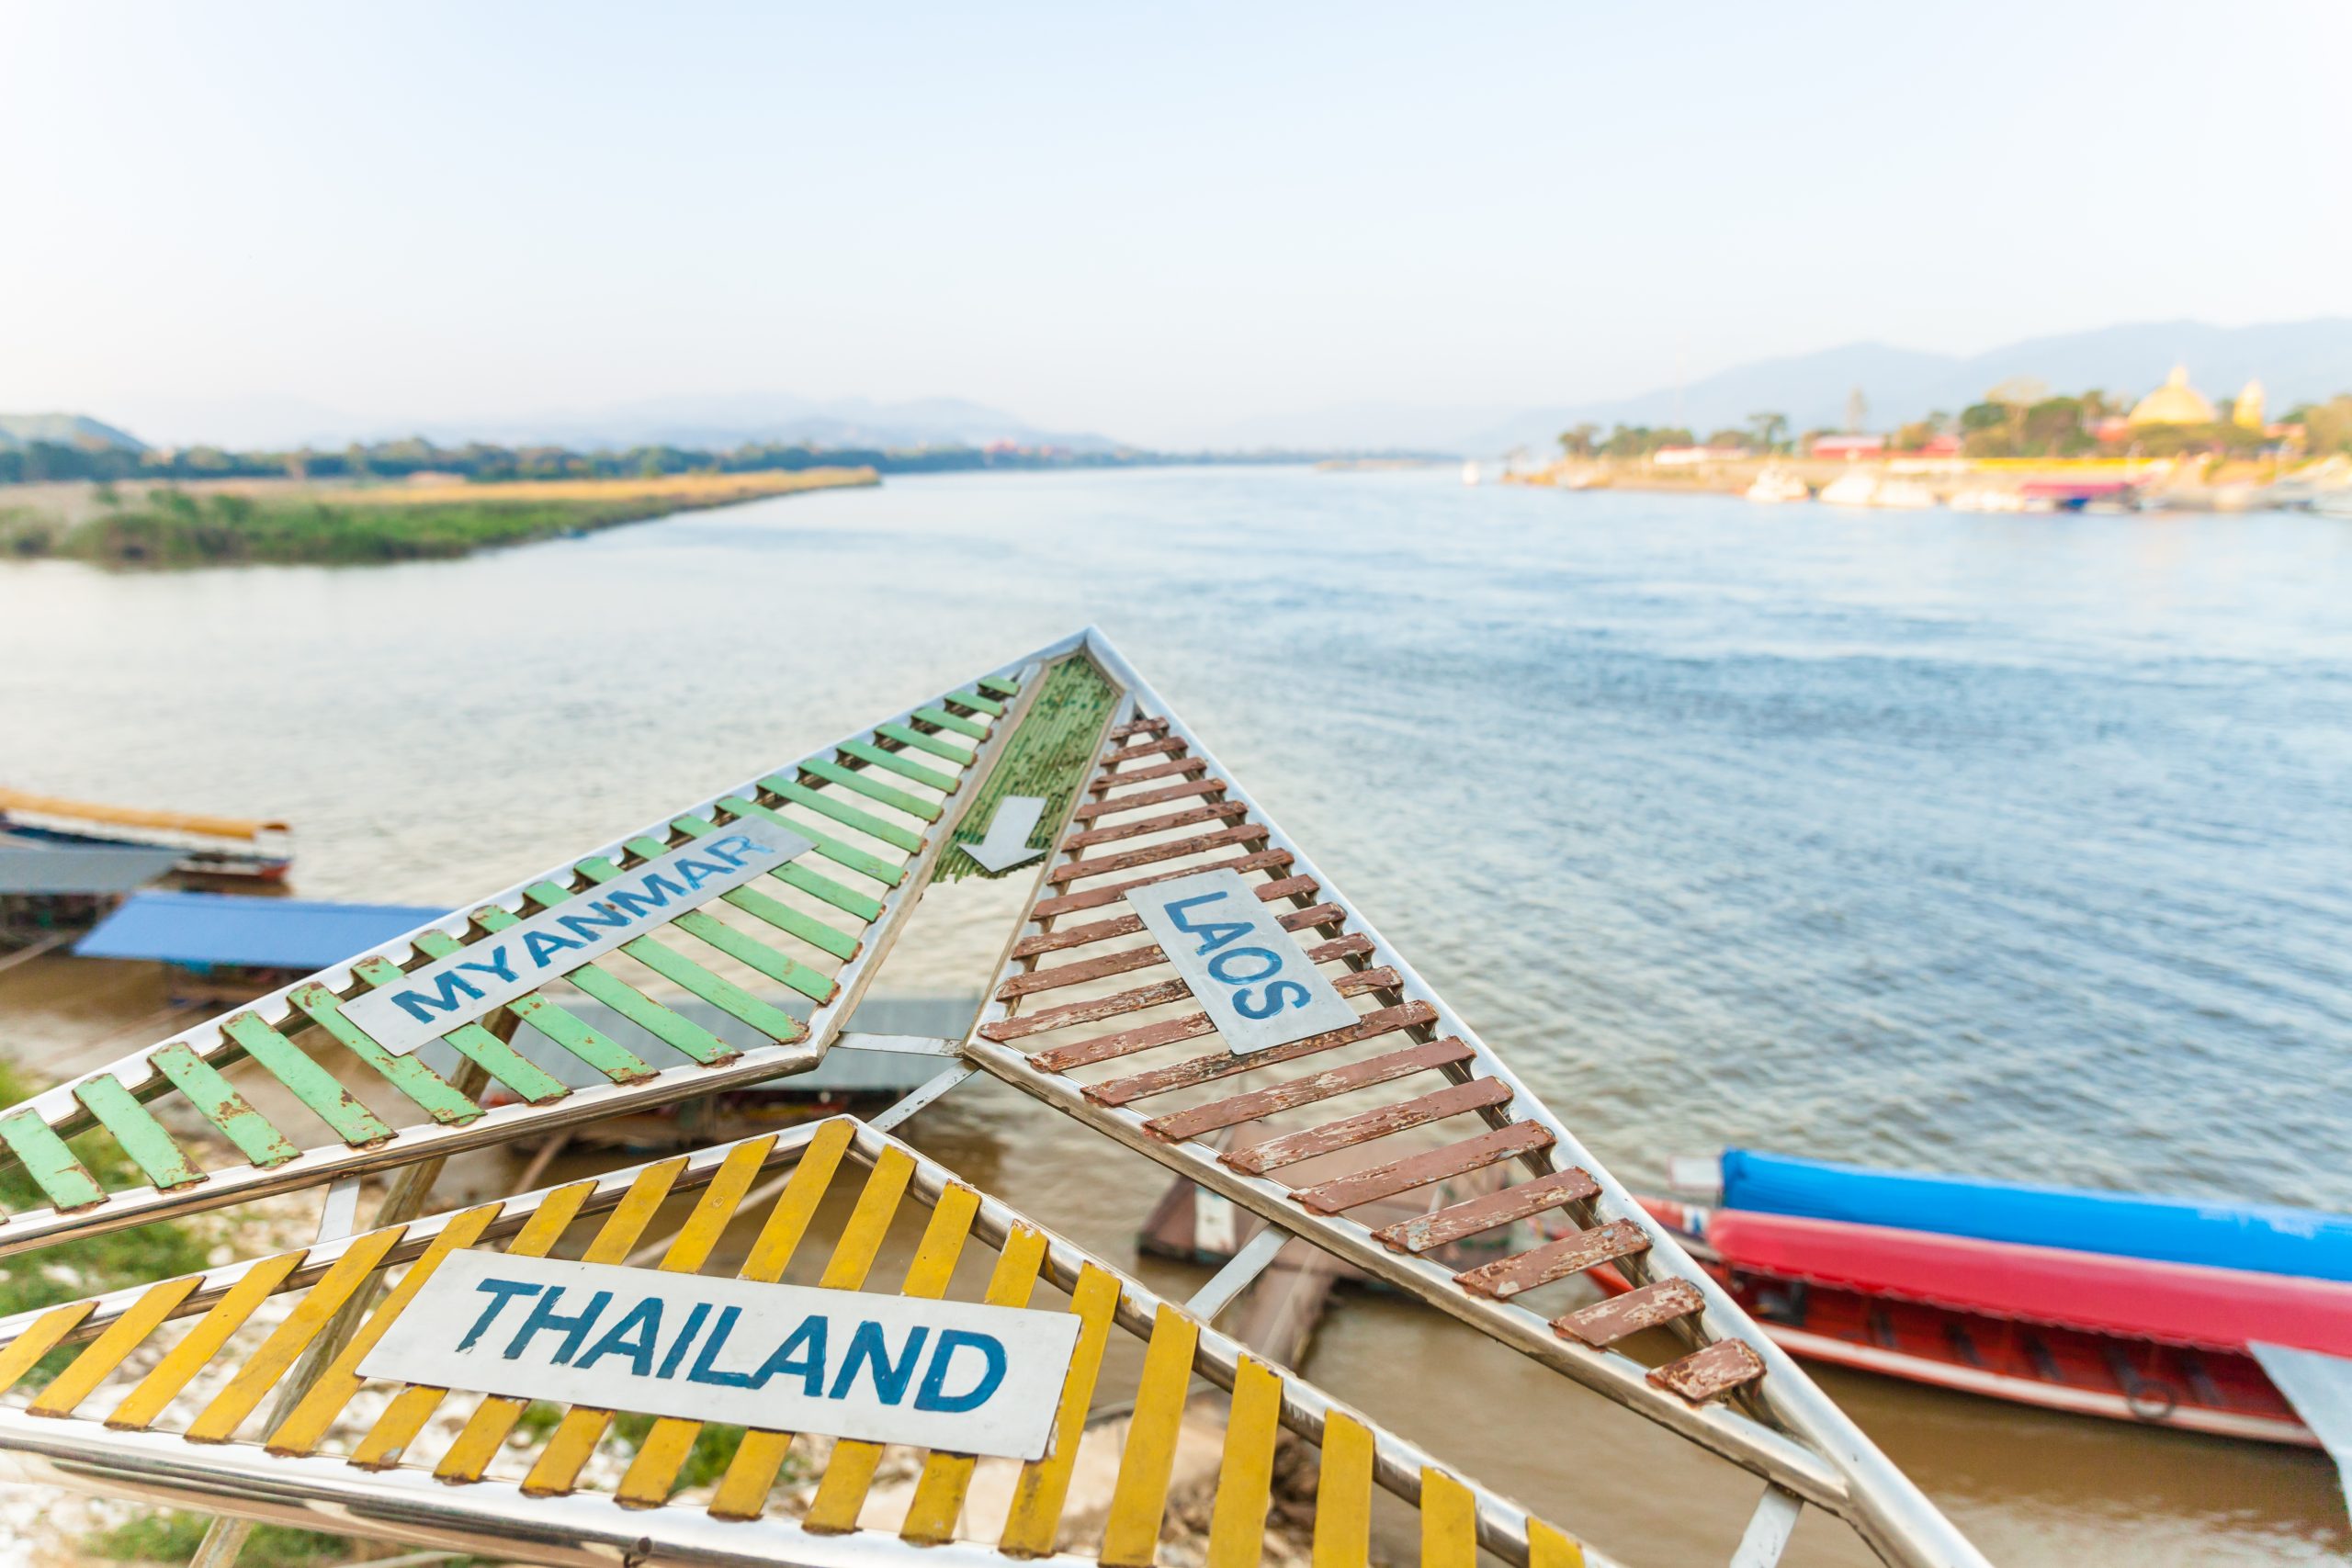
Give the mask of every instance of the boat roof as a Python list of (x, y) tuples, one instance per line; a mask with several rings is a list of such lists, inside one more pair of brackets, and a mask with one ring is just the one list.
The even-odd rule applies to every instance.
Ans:
[(56, 842), (34, 837), (0, 833), (0, 895), (110, 895), (130, 892), (168, 873), (181, 857), (178, 849)]
[(0, 814), (67, 819), (84, 823), (186, 833), (214, 838), (253, 840), (267, 833), (287, 831), (286, 822), (239, 818), (212, 815), (99, 804), (0, 787)]
[(438, 907), (342, 903), (187, 891), (151, 891), (132, 896), (75, 944), (74, 952), (83, 957), (154, 960), (179, 964), (213, 964), (312, 970), (325, 967), (447, 915)]

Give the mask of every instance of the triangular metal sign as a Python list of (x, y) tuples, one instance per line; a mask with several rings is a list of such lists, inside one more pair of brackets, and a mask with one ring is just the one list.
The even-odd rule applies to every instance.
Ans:
[[(502, 1558), (601, 1568), (613, 1563), (990, 1564), (1041, 1558), (1139, 1567), (1158, 1562), (1173, 1503), (1205, 1512), (1206, 1563), (1238, 1568), (1265, 1561), (1283, 1487), (1313, 1504), (1311, 1527), (1289, 1526), (1296, 1554), (1328, 1565), (1396, 1560), (1418, 1543), (1421, 1563), (1473, 1568), (1482, 1549), (1520, 1568), (1605, 1568), (1607, 1560), (1300, 1379), (1253, 1357), (1212, 1326), (875, 1129), (842, 1117), (598, 1178), (0, 1322), (0, 1476)], [(761, 1429), (717, 1434), (674, 1416), (616, 1433), (613, 1410), (529, 1402), (368, 1377), (362, 1370), (454, 1258), (572, 1257), (605, 1265), (629, 1259), (661, 1204), (693, 1194), (695, 1201), (659, 1258), (661, 1272), (851, 1292), (865, 1314), (882, 1297), (975, 1302), (1080, 1322), (1063, 1372), (1044, 1394), (1052, 1436), (1027, 1461), (904, 1448), (880, 1479), (884, 1445)], [(720, 1246), (740, 1216), (748, 1234), (729, 1262)], [(1286, 1433), (1308, 1461), (1277, 1464)], [(311, 1377), (294, 1369), (324, 1352)], [(1375, 1511), (1376, 1492), (1402, 1508)]]
[[(745, 1085), (814, 1066), (855, 1005), (1028, 700), (1022, 680), (1040, 665), (1033, 655), (785, 765), (763, 772), (447, 917), (0, 1112), (0, 1143), (52, 1205), (0, 1217), (0, 1255), (393, 1168)], [(64, 1140), (89, 1132), (109, 1141), (124, 1157), (85, 1163)], [(243, 1157), (235, 1164), (203, 1164), (212, 1134)], [(110, 1182), (92, 1167), (137, 1173)], [(538, 1037), (514, 1048), (518, 1026)]]
[[(1092, 633), (1086, 650), (1122, 694), (965, 1050), (986, 1071), (1249, 1211), (1756, 1473), (1770, 1484), (1755, 1534), (1782, 1539), (1800, 1502), (1839, 1515), (1889, 1562), (1981, 1562), (1977, 1551), (1645, 1210), (1551, 1110), (1407, 962), (1105, 638)], [(1606, 1263), (1636, 1287), (1624, 1296), (1554, 1316), (1529, 1308), (1545, 1290)], [(1565, 1223), (1566, 1234), (1455, 1269), (1432, 1255), (1542, 1215)], [(1482, 1172), (1503, 1179), (1462, 1202), (1388, 1218), (1380, 1203)], [(1299, 1127), (1231, 1149), (1225, 1135), (1269, 1118)], [(1626, 1352), (1664, 1339), (1677, 1351), (1646, 1362)]]

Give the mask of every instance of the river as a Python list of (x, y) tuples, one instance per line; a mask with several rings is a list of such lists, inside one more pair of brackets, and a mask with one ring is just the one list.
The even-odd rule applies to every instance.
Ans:
[[(301, 893), (356, 900), (454, 905), (1091, 621), (1102, 626), (1411, 960), (1623, 1176), (1654, 1182), (1668, 1156), (1734, 1144), (1879, 1164), (2352, 1209), (2352, 527), (2298, 515), (1989, 516), (1755, 506), (1729, 498), (1466, 487), (1444, 473), (1239, 468), (943, 476), (750, 504), (455, 562), (119, 575), (57, 562), (0, 566), (0, 781), (61, 794), (293, 820)], [(1830, 1372), (1822, 1381), (1999, 1562), (2339, 1560), (2352, 1549), (2332, 1471), (2319, 1456), (2121, 1427)], [(1352, 1297), (1325, 1325), (1306, 1371), (1481, 1476), (1638, 1561), (1727, 1554), (1753, 1488), (1419, 1307)], [(1004, 1089), (977, 1085), (912, 1123), (917, 1141), (1047, 1222), (1123, 1258), (1157, 1177), (1102, 1180), (1087, 1134)], [(924, 972), (885, 971), (893, 990), (975, 990), (1000, 933), (977, 928), (926, 945)], [(36, 1055), (106, 1017), (89, 1001), (6, 1020), (12, 1048)], [(1856, 1561), (1841, 1529), (1809, 1519), (1792, 1561)], [(1436, 1358), (1526, 1391), (1502, 1414), (1488, 1384), (1428, 1377)]]

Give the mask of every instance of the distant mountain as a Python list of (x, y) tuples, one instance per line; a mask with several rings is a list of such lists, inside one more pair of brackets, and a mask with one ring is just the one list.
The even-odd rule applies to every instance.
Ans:
[(883, 403), (865, 399), (813, 400), (782, 392), (650, 400), (602, 409), (477, 421), (429, 420), (405, 434), (424, 434), (438, 441), (541, 442), (583, 447), (663, 444), (695, 448), (724, 448), (750, 443), (808, 444), (827, 446), (984, 446), (1003, 441), (1024, 446), (1059, 446), (1080, 452), (1119, 451), (1125, 445), (1097, 434), (1046, 431), (999, 410), (963, 400), (942, 398)]
[(2031, 339), (1965, 357), (1862, 343), (1744, 365), (1689, 383), (1628, 398), (1536, 410), (1460, 430), (1458, 449), (1471, 455), (1498, 453), (1518, 446), (1550, 446), (1559, 433), (1579, 423), (1685, 425), (1702, 437), (1714, 429), (1743, 426), (1750, 413), (1770, 411), (1786, 414), (1793, 430), (1842, 427), (1848, 394), (1860, 388), (1874, 428), (1885, 428), (1939, 410), (1955, 413), (2003, 381), (2022, 375), (2040, 378), (2057, 393), (2091, 389), (2134, 395), (2154, 389), (2176, 363), (2187, 366), (2194, 383), (2213, 398), (2233, 397), (2249, 378), (2262, 380), (2272, 410), (2352, 390), (2352, 318), (2322, 319), (2229, 328), (2191, 321), (2129, 324)]
[(57, 412), (29, 414), (0, 414), (0, 449), (14, 449), (36, 443), (93, 450), (109, 448), (135, 452), (147, 450), (145, 445), (126, 432), (85, 415)]

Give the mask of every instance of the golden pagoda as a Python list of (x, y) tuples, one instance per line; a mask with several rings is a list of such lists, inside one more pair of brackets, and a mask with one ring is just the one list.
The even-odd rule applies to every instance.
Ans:
[(2215, 421), (2215, 412), (2210, 401), (2189, 385), (2185, 367), (2177, 365), (2164, 385), (2140, 400), (2130, 412), (2129, 423), (2132, 426), (2210, 424)]
[(2259, 431), (2265, 427), (2266, 392), (2258, 379), (2250, 378), (2233, 403), (2232, 417), (2233, 423), (2240, 427)]

